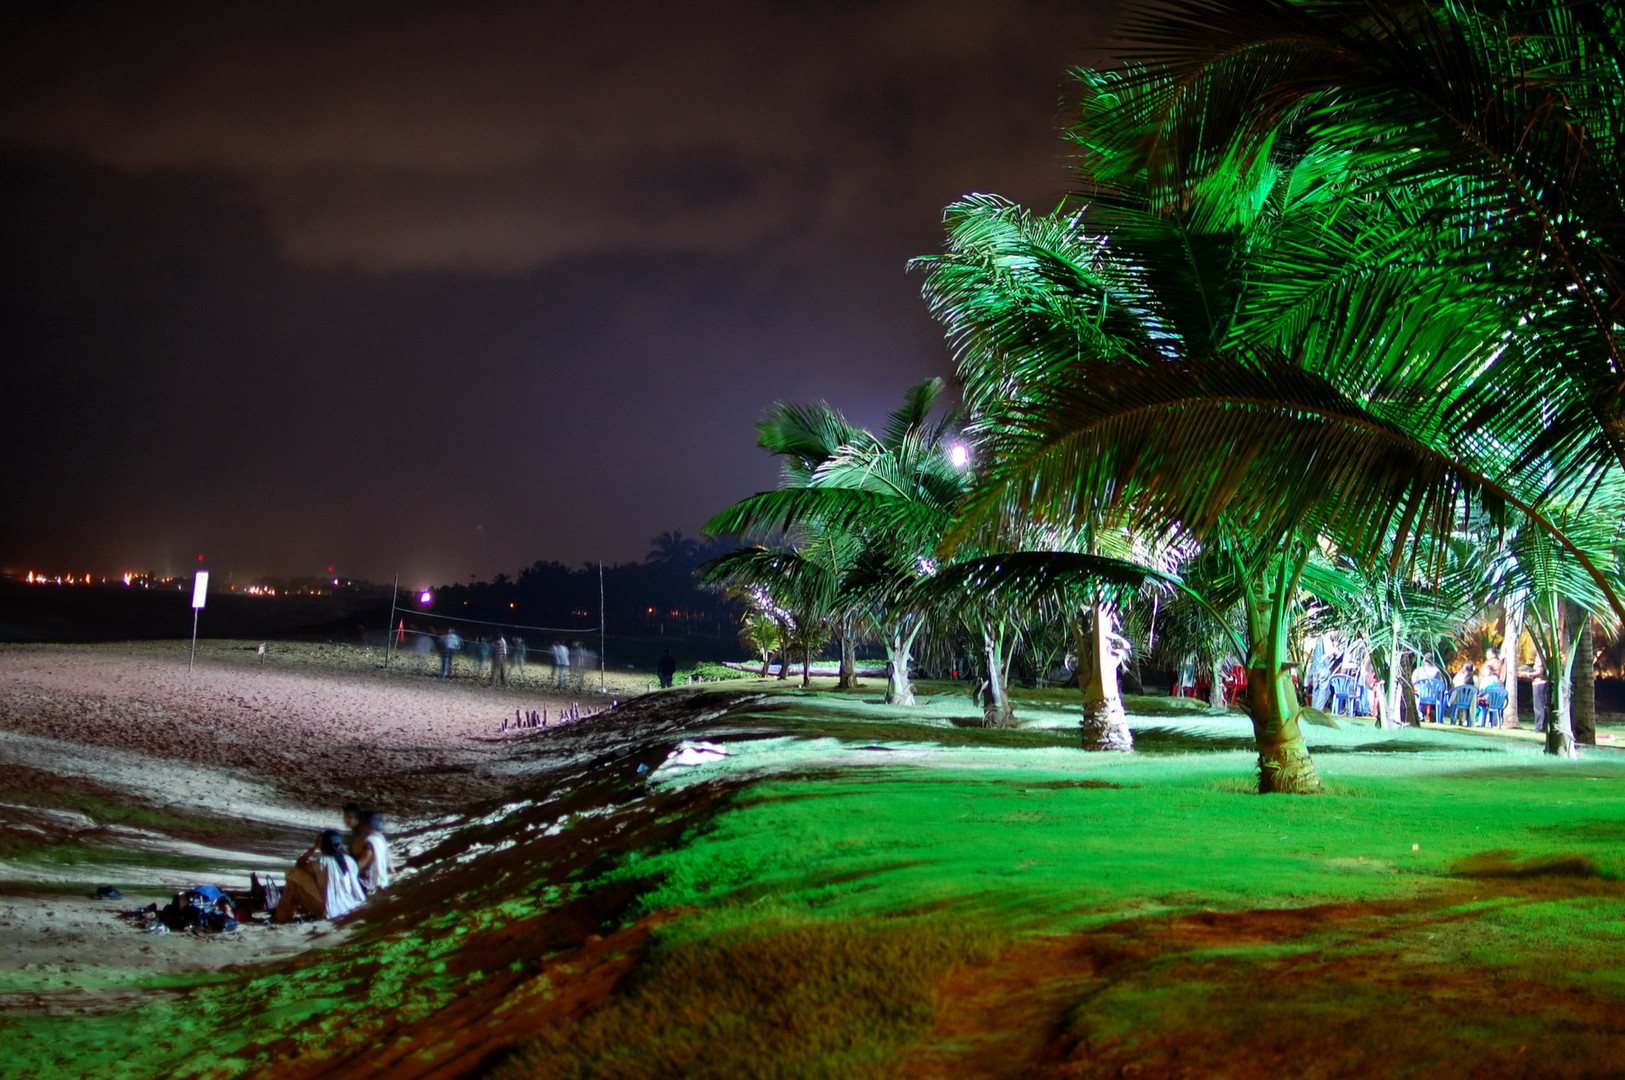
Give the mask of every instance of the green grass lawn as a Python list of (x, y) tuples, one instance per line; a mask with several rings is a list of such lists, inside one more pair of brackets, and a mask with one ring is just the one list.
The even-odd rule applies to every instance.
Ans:
[(709, 765), (634, 772), (662, 758), (670, 740), (638, 749), (592, 781), (538, 787), (530, 801), (445, 840), (449, 857), (345, 945), (264, 974), (162, 998), (159, 1013), (117, 1012), (73, 1023), (42, 1016), (10, 1018), (0, 1072), (21, 1076), (186, 1074), (349, 1075), (333, 1063), (393, 1046), (392, 1075), (426, 1075), (451, 1061), (502, 1077), (1023, 1075), (1060, 1076), (1602, 1076), (1622, 1071), (1616, 1025), (1625, 1015), (1625, 753), (1589, 750), (1579, 762), (1552, 762), (1527, 742), (1442, 730), (1308, 729), (1327, 795), (1254, 796), (1246, 717), (1148, 699), (1131, 702), (1139, 753), (1094, 756), (1077, 749), (1075, 698), (1024, 696), (1014, 732), (963, 726), (969, 702), (943, 693), (916, 711), (873, 704), (872, 692), (757, 699), (694, 733), (726, 744), (731, 756)]

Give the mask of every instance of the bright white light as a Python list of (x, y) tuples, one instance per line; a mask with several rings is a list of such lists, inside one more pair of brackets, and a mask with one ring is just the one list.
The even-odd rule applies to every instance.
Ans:
[(420, 594), (419, 601), (422, 605), (427, 606), (432, 603), (432, 594), (430, 590), (425, 589)]
[(955, 468), (964, 468), (968, 466), (970, 455), (968, 447), (963, 444), (954, 444), (950, 450), (950, 461)]

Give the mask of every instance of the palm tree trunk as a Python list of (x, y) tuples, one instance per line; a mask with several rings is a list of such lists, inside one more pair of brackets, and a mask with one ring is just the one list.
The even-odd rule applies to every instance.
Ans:
[(771, 650), (763, 650), (761, 654), (762, 668), (761, 666), (760, 678), (765, 680), (769, 677), (771, 665)]
[(1292, 559), (1280, 558), (1266, 597), (1259, 597), (1251, 586), (1246, 591), (1251, 653), (1248, 666), (1251, 715), (1258, 754), (1259, 793), (1317, 793), (1323, 790), (1297, 720), (1302, 708), (1291, 680), (1290, 618), (1299, 569), (1307, 558), (1305, 554), (1294, 567)]
[(812, 641), (810, 633), (803, 642), (801, 689), (806, 689), (810, 687), (810, 664)]
[(1572, 727), (1575, 741), (1580, 744), (1596, 745), (1595, 718), (1595, 676), (1592, 620), (1589, 613), (1581, 612), (1572, 668)]
[(1015, 727), (1013, 708), (1008, 699), (1005, 681), (1005, 669), (1002, 633), (997, 635), (984, 629), (984, 650), (987, 667), (988, 693), (983, 705), (983, 725), (987, 727)]
[(1389, 654), (1389, 664), (1388, 683), (1378, 723), (1383, 728), (1397, 728), (1404, 725), (1403, 695), (1401, 687), (1409, 684), (1404, 675), (1410, 659), (1401, 649), (1401, 620), (1397, 609), (1393, 616)]
[(1133, 739), (1121, 698), (1117, 674), (1117, 657), (1111, 643), (1116, 617), (1111, 606), (1102, 604), (1085, 608), (1082, 621), (1069, 620), (1078, 659), (1078, 682), (1083, 695), (1082, 746), (1087, 751), (1133, 751)]
[(840, 660), (837, 689), (851, 689), (856, 685), (855, 674), (855, 646), (852, 629), (852, 618), (849, 614), (841, 619), (839, 629)]
[(1573, 668), (1577, 653), (1571, 633), (1579, 619), (1578, 607), (1564, 600), (1558, 602), (1559, 613), (1557, 642), (1560, 652), (1548, 675), (1554, 685), (1554, 707), (1547, 723), (1545, 752), (1550, 755), (1573, 759), (1578, 757), (1572, 723), (1573, 693)]
[(1209, 704), (1211, 708), (1222, 710), (1228, 707), (1225, 695), (1222, 674), (1222, 669), (1226, 656), (1222, 649), (1204, 653), (1199, 658), (1199, 663), (1205, 663), (1210, 674)]
[(919, 628), (919, 623), (912, 629), (907, 629), (900, 623), (887, 631), (888, 676), (886, 699), (887, 704), (912, 706), (916, 704), (914, 689), (911, 679), (911, 653), (913, 644)]
[(1502, 713), (1501, 722), (1503, 727), (1514, 729), (1519, 727), (1518, 710), (1519, 683), (1518, 678), (1518, 643), (1522, 635), (1521, 614), (1518, 608), (1509, 604), (1503, 608), (1503, 640), (1501, 648), (1502, 681), (1508, 692), (1507, 703)]

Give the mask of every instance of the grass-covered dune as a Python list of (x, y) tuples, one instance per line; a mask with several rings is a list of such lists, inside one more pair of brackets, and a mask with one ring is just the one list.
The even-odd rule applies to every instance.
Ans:
[[(1575, 763), (1553, 763), (1528, 742), (1464, 732), (1310, 728), (1327, 795), (1266, 798), (1251, 794), (1246, 718), (1148, 699), (1129, 701), (1140, 750), (1133, 755), (1085, 755), (1065, 694), (1022, 700), (1018, 730), (971, 727), (962, 696), (902, 711), (853, 694), (787, 694), (766, 683), (736, 690), (675, 690), (522, 744), (530, 776), (505, 802), (407, 837), (418, 873), (335, 947), (178, 988), (154, 989), (131, 1007), (76, 1018), (17, 1013), (0, 1020), (0, 1069), (6, 1076), (519, 1077), (1222, 1076), (1616, 1076), (1625, 1071), (1617, 1026), (1625, 1015), (1625, 755), (1598, 749)], [(681, 739), (717, 741), (729, 755), (686, 767), (663, 762)]]

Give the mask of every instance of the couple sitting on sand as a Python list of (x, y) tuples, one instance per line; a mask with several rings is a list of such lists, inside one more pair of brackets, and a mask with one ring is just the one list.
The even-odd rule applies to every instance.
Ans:
[(350, 832), (348, 839), (339, 830), (324, 830), (313, 845), (286, 874), (286, 884), (272, 918), (272, 923), (291, 923), (299, 913), (318, 918), (336, 919), (360, 906), (371, 894), (388, 887), (390, 879), (390, 861), (383, 815), (350, 802), (344, 808), (344, 821)]

